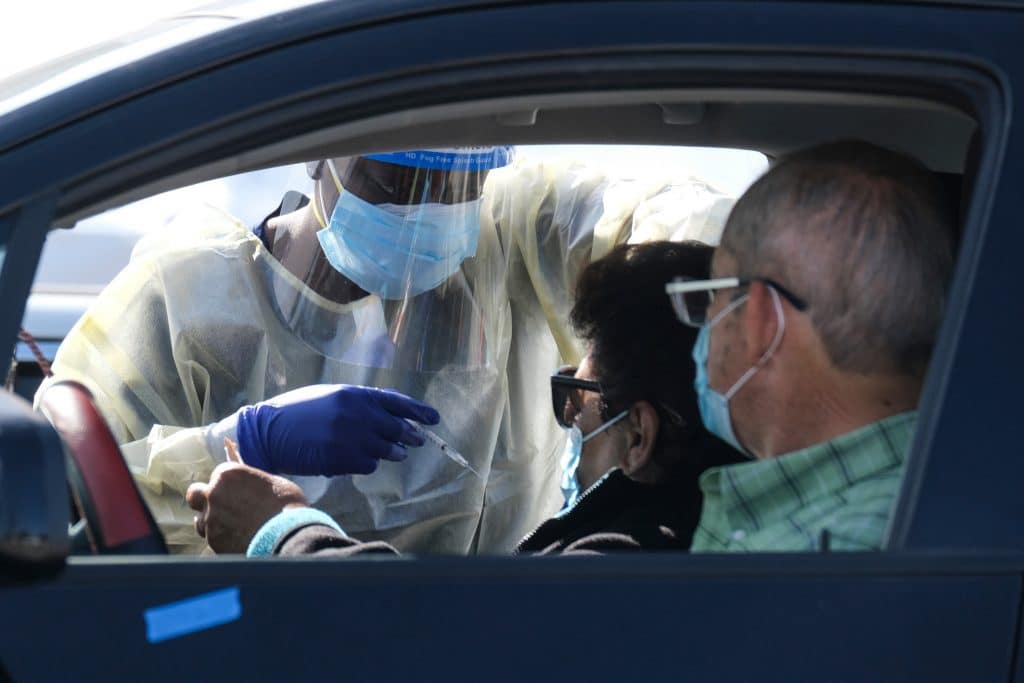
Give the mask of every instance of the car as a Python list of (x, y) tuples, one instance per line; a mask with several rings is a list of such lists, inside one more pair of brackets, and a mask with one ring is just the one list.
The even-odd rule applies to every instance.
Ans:
[[(1024, 509), (1015, 386), (1024, 331), (1012, 311), (1024, 235), (1018, 230), (1024, 145), (1014, 113), (1024, 102), (1024, 7), (1015, 2), (761, 2), (396, 0), (392, 2), (246, 3), (221, 10), (213, 28), (198, 17), (131, 49), (0, 94), (0, 238), (2, 246), (0, 337), (13, 349), (46, 233), (131, 200), (237, 172), (310, 161), (325, 145), (340, 155), (431, 146), (544, 143), (693, 145), (758, 150), (770, 159), (812, 143), (843, 138), (864, 139), (915, 156), (942, 177), (963, 221), (949, 307), (931, 363), (905, 478), (883, 552), (573, 558), (439, 557), (339, 562), (108, 555), (69, 558), (67, 477), (63, 457), (100, 429), (56, 431), (15, 395), (0, 398), (0, 663), (10, 679), (165, 679), (182, 677), (509, 680), (544, 678), (743, 680), (1024, 680), (1021, 664)], [(122, 498), (101, 529), (139, 529), (144, 551), (160, 549), (147, 512), (135, 502)]]

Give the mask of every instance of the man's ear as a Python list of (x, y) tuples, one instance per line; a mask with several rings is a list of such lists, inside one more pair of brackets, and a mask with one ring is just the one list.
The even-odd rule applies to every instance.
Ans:
[(758, 364), (775, 339), (779, 323), (773, 293), (769, 286), (759, 281), (754, 281), (749, 286), (748, 299), (741, 312), (741, 322), (747, 341), (745, 348), (747, 365), (752, 367)]
[(660, 417), (652, 404), (646, 401), (638, 401), (631, 407), (629, 416), (625, 420), (629, 428), (627, 449), (620, 466), (625, 474), (631, 477), (646, 469), (652, 461), (655, 445), (660, 425)]

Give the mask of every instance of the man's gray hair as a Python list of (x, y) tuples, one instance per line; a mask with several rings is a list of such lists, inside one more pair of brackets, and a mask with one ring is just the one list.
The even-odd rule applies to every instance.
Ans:
[(808, 303), (807, 312), (834, 365), (841, 370), (860, 373), (893, 372), (921, 377), (925, 372), (945, 310), (946, 294), (953, 267), (954, 218), (933, 174), (913, 159), (867, 143), (853, 141), (833, 143), (806, 149), (780, 161), (742, 196), (730, 214), (720, 246), (737, 260), (737, 275), (771, 277)]

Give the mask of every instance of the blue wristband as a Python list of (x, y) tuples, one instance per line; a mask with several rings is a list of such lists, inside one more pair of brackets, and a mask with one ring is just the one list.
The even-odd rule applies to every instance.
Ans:
[(321, 525), (331, 527), (344, 537), (346, 535), (339, 525), (327, 513), (314, 508), (305, 507), (285, 509), (270, 519), (256, 532), (249, 545), (246, 553), (247, 557), (262, 557), (271, 556), (281, 539), (302, 527), (314, 525)]

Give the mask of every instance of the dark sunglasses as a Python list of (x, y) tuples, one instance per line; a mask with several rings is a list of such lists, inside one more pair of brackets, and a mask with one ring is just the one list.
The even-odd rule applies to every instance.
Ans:
[(564, 366), (556, 371), (551, 377), (551, 383), (552, 405), (557, 423), (564, 428), (570, 428), (573, 424), (575, 417), (582, 409), (582, 398), (581, 391), (590, 391), (602, 394), (603, 390), (599, 382), (595, 381), (579, 379), (573, 376), (578, 369), (574, 366)]
[[(600, 383), (596, 381), (579, 379), (574, 376), (578, 368), (574, 366), (562, 366), (551, 377), (552, 406), (557, 423), (564, 428), (572, 428), (576, 416), (583, 410), (581, 391), (591, 391), (603, 395), (604, 390)], [(666, 422), (679, 426), (686, 426), (687, 422), (678, 412), (662, 402), (656, 402), (655, 407)]]

